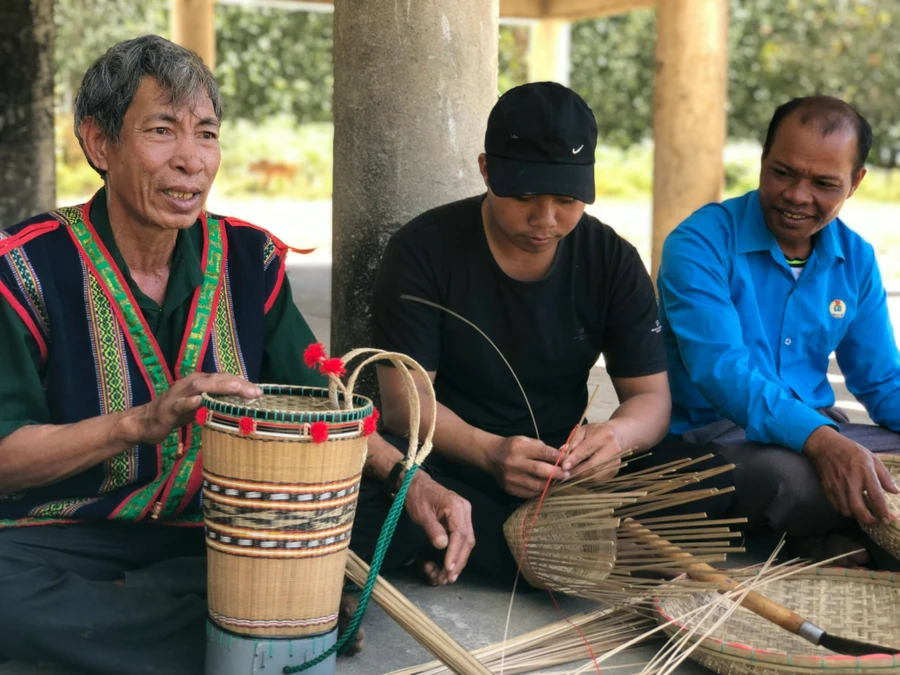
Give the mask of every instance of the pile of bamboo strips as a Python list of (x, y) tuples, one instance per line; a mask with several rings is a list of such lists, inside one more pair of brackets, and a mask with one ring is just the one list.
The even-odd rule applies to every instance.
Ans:
[[(654, 625), (654, 621), (639, 609), (621, 606), (616, 608), (609, 607), (580, 613), (509, 640), (474, 650), (471, 654), (494, 673), (502, 672), (506, 674), (524, 673), (591, 658), (588, 645), (597, 656), (643, 634)], [(454, 671), (436, 661), (394, 671), (388, 675), (443, 675)]]

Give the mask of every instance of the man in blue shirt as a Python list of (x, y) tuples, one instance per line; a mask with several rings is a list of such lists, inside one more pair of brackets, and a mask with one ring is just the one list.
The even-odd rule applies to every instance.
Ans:
[[(884, 491), (899, 491), (875, 452), (900, 452), (900, 360), (873, 248), (837, 217), (842, 206), (860, 184), (872, 138), (870, 124), (850, 105), (828, 96), (795, 99), (775, 110), (763, 149), (759, 189), (741, 197), (702, 207), (672, 232), (665, 243), (658, 278), (660, 317), (666, 342), (673, 407), (671, 431), (689, 441), (717, 443), (725, 457), (738, 465), (733, 515), (747, 517), (752, 531), (787, 531), (801, 555), (819, 557), (857, 550), (855, 522), (869, 524), (890, 519)], [(845, 415), (834, 407), (835, 397), (826, 375), (831, 352), (835, 352), (848, 388), (864, 405), (877, 426), (849, 424)], [(863, 563), (870, 557), (861, 553), (850, 562)]]

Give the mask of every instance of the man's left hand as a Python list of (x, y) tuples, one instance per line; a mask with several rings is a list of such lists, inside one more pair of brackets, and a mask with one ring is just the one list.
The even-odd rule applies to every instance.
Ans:
[(405, 507), (412, 521), (422, 527), (432, 545), (439, 550), (446, 550), (443, 566), (432, 565), (425, 569), (432, 585), (442, 585), (454, 582), (467, 563), (471, 551), (475, 544), (475, 540), (471, 517), (471, 507), (469, 502), (453, 492), (440, 485), (420, 469), (411, 482), (406, 498)]
[(620, 456), (623, 452), (612, 424), (608, 423), (585, 424), (578, 428), (568, 444), (563, 446), (561, 451), (567, 453), (562, 465), (563, 470), (571, 473), (571, 478), (582, 477), (593, 474), (596, 479), (602, 480), (614, 477), (617, 473), (621, 462)]

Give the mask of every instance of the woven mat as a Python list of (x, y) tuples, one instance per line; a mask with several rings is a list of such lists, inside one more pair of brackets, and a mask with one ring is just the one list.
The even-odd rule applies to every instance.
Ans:
[(336, 410), (331, 404), (327, 397), (292, 395), (265, 394), (257, 398), (248, 400), (238, 396), (216, 396), (211, 398), (220, 403), (249, 409), (273, 412), (283, 412), (292, 413)]
[[(861, 577), (837, 578), (833, 575), (803, 576), (774, 581), (760, 589), (765, 595), (800, 614), (829, 632), (840, 636), (900, 648), (900, 580), (895, 584), (873, 583)], [(816, 647), (741, 607), (712, 633), (710, 637), (751, 646), (755, 649), (765, 649), (800, 655), (833, 655), (829, 651)], [(688, 597), (668, 597), (660, 600), (660, 609), (673, 618), (714, 601), (717, 594), (699, 593)], [(705, 633), (727, 610), (724, 600), (701, 625), (699, 635)]]

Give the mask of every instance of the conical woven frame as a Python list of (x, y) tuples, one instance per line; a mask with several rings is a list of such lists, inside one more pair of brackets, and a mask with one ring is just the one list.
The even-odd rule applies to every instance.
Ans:
[(651, 538), (662, 537), (675, 549), (690, 552), (694, 562), (722, 562), (727, 552), (739, 552), (744, 549), (731, 547), (727, 540), (741, 536), (727, 527), (744, 520), (708, 520), (703, 513), (669, 516), (653, 516), (652, 512), (714, 496), (723, 492), (714, 488), (684, 490), (704, 479), (733, 469), (730, 465), (703, 471), (687, 470), (710, 456), (685, 459), (601, 481), (595, 479), (570, 481), (551, 486), (542, 502), (537, 498), (526, 502), (511, 515), (503, 528), (507, 542), (526, 580), (534, 586), (590, 599), (613, 602), (660, 592), (682, 594), (702, 583), (689, 580), (666, 583), (662, 589), (660, 576), (672, 577), (684, 571), (687, 565), (684, 560), (670, 557)]
[[(208, 416), (203, 427), (204, 509), (208, 551), (208, 599), (210, 618), (223, 628), (236, 634), (266, 636), (299, 636), (326, 632), (336, 625), (346, 558), (366, 449), (364, 422), (374, 411), (370, 400), (354, 395), (350, 410), (332, 410), (327, 389), (262, 385), (263, 396), (251, 403), (227, 397), (204, 396)], [(326, 425), (329, 440), (316, 443), (311, 432), (313, 423)]]
[[(895, 558), (900, 560), (900, 494), (893, 494), (884, 492), (891, 515), (891, 523), (886, 525), (881, 523), (873, 525), (862, 525), (863, 530), (878, 544)], [(879, 458), (891, 474), (896, 484), (900, 485), (900, 455), (878, 454)]]
[(528, 501), (516, 510), (504, 523), (504, 535), (524, 577), (532, 586), (565, 592), (576, 592), (574, 585), (599, 584), (610, 575), (615, 561), (617, 519), (613, 517), (613, 509), (607, 500), (597, 500), (586, 490), (574, 488), (560, 490), (544, 499), (536, 519), (537, 500)]
[[(689, 657), (714, 672), (729, 675), (779, 675), (828, 672), (834, 675), (900, 675), (900, 656), (868, 656), (859, 658), (840, 655), (815, 646), (741, 607), (714, 630), (713, 623), (730, 609), (731, 602), (714, 593), (697, 593), (687, 596), (657, 598), (656, 603), (657, 619), (662, 624), (675, 618), (675, 623), (662, 629), (669, 634), (697, 629), (693, 640), (700, 642)], [(762, 590), (766, 596), (797, 612), (829, 633), (874, 644), (900, 648), (900, 581), (895, 574), (819, 567), (765, 584)], [(695, 621), (683, 619), (690, 611), (709, 606), (712, 612)], [(731, 575), (739, 580), (747, 575)], [(703, 637), (711, 628), (713, 633)]]

